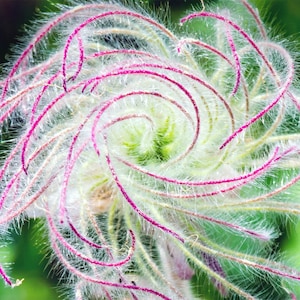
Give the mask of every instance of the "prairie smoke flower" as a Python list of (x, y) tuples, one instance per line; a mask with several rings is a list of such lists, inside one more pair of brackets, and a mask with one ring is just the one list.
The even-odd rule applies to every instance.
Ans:
[[(101, 2), (69, 7), (42, 25), (1, 82), (0, 120), (2, 124), (2, 135), (8, 130), (9, 144), (5, 149), (1, 170), (0, 222), (3, 235), (10, 225), (27, 217), (44, 218), (53, 252), (70, 274), (76, 299), (193, 299), (200, 297), (202, 281), (209, 280), (221, 296), (249, 299), (295, 296), (287, 290), (288, 283), (300, 281), (300, 273), (270, 256), (273, 239), (278, 236), (274, 215), (299, 215), (299, 99), (294, 84), (295, 64), (285, 48), (270, 40), (256, 10), (244, 0), (233, 2), (235, 10), (220, 9), (196, 11), (181, 19), (181, 30), (188, 31), (191, 23), (194, 32), (178, 36), (147, 14), (113, 3)], [(1, 266), (0, 273), (7, 285), (18, 285), (21, 281), (13, 282)], [(20, 130), (12, 137), (11, 128), (21, 120)], [(258, 288), (256, 279), (269, 283)]]

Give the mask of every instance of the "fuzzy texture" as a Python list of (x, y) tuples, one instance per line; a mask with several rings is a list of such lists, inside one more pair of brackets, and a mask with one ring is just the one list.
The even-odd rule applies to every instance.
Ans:
[[(198, 287), (206, 277), (222, 297), (237, 297), (243, 299), (272, 299), (276, 290), (280, 295), (295, 297), (294, 293), (286, 292), (288, 281), (299, 282), (300, 273), (269, 256), (272, 240), (278, 236), (276, 229), (276, 215), (299, 216), (299, 153), (300, 149), (298, 89), (294, 83), (295, 63), (286, 49), (270, 40), (256, 10), (244, 0), (232, 2), (236, 10), (218, 9), (196, 11), (181, 19), (181, 30), (189, 32), (179, 37), (149, 15), (115, 3), (101, 2), (70, 6), (42, 25), (1, 82), (0, 115), (2, 134), (13, 138), (7, 139), (1, 168), (0, 223), (4, 233), (10, 224), (28, 217), (45, 218), (52, 251), (71, 275), (74, 291), (71, 299), (169, 299), (201, 299)], [(266, 281), (271, 288), (257, 290), (254, 278)], [(0, 265), (0, 274), (8, 285), (19, 285), (20, 281), (13, 283)], [(16, 133), (11, 132), (15, 122), (21, 123)]]

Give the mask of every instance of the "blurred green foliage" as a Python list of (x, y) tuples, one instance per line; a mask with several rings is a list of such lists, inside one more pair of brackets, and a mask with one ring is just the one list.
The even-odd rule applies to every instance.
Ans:
[(10, 266), (11, 270), (9, 274), (13, 279), (13, 281), (17, 279), (24, 279), (22, 285), (18, 287), (12, 288), (5, 286), (3, 281), (0, 282), (0, 300), (50, 300), (59, 299), (59, 295), (57, 287), (58, 281), (53, 270), (53, 266), (47, 264), (50, 254), (45, 234), (42, 231), (43, 226), (40, 221), (29, 220), (31, 221), (25, 221), (19, 233), (13, 233), (8, 242), (6, 247), (0, 247), (0, 255), (2, 264)]
[[(47, 248), (47, 241), (44, 234), (39, 230), (34, 230), (34, 227), (39, 227), (40, 223), (36, 221), (28, 221), (24, 225), (19, 236), (17, 233), (12, 236), (12, 242), (6, 247), (0, 247), (0, 252), (1, 262), (8, 263), (14, 262), (11, 266), (12, 270), (10, 274), (13, 278), (25, 279), (22, 285), (13, 289), (6, 287), (0, 279), (0, 300), (51, 300), (60, 299), (61, 292), (57, 287), (59, 277), (55, 277), (56, 272), (50, 272), (51, 269), (55, 269), (54, 265), (47, 265), (48, 261), (49, 251), (43, 249)], [(62, 4), (66, 2), (65, 0), (0, 0), (0, 63), (11, 59), (12, 53), (10, 49), (12, 45), (18, 44), (18, 40), (26, 30), (25, 24), (34, 19), (34, 15), (40, 11), (54, 11), (56, 2)], [(300, 0), (271, 0), (267, 1), (257, 0), (250, 0), (254, 5), (258, 7), (263, 19), (273, 31), (283, 37), (288, 38), (296, 43), (295, 47), (299, 47), (300, 37)], [(283, 224), (279, 224), (286, 232), (281, 238), (281, 248), (299, 259), (294, 262), (300, 268), (300, 258), (299, 254), (300, 250), (300, 223), (294, 225), (291, 223), (287, 227)], [(171, 20), (176, 22), (187, 11), (194, 7), (201, 9), (201, 0), (185, 0), (181, 1), (170, 0), (169, 4), (172, 13)], [(166, 6), (166, 1), (144, 0), (139, 0), (142, 4), (146, 4), (158, 10), (160, 14), (165, 12), (160, 8)], [(201, 290), (196, 292), (202, 294), (204, 290), (209, 290), (214, 289), (206, 278), (202, 278), (204, 283)], [(218, 2), (223, 0), (203, 0), (206, 5), (211, 2)], [(48, 273), (53, 276), (48, 276), (48, 280), (46, 279)], [(212, 297), (218, 297), (215, 293)], [(209, 298), (215, 300), (218, 298)]]

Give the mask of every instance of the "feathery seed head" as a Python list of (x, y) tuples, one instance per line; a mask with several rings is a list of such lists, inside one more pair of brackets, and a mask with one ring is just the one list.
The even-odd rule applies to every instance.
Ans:
[[(272, 222), (274, 214), (299, 215), (299, 166), (299, 137), (299, 108), (298, 89), (294, 84), (295, 63), (286, 49), (270, 40), (256, 10), (245, 1), (233, 1), (242, 17), (229, 10), (206, 10), (194, 12), (181, 19), (182, 29), (194, 23), (194, 34), (183, 34), (179, 37), (153, 18), (121, 5), (107, 2), (89, 3), (68, 8), (45, 23), (33, 37), (1, 83), (0, 121), (2, 125), (2, 138), (18, 116), (22, 121), (22, 127), (6, 149), (1, 167), (0, 224), (4, 227), (27, 216), (45, 218), (52, 250), (65, 268), (74, 276), (74, 297), (79, 300), (91, 295), (99, 299), (155, 299), (195, 299), (202, 279), (208, 278), (222, 297), (234, 295), (247, 299), (262, 297), (251, 280), (254, 276), (274, 277), (273, 284), (279, 284), (279, 279), (300, 281), (300, 273), (268, 257), (271, 241), (277, 234)], [(14, 285), (1, 266), (0, 274), (8, 285)], [(266, 291), (264, 296), (269, 297), (273, 291)]]

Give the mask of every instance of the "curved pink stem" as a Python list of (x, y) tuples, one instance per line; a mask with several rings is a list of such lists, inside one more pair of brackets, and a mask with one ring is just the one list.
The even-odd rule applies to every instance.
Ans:
[(155, 221), (155, 220), (151, 218), (145, 213), (140, 210), (128, 194), (120, 181), (114, 168), (110, 159), (110, 157), (107, 153), (106, 158), (106, 160), (111, 172), (113, 178), (120, 191), (129, 205), (133, 208), (133, 210), (137, 213), (144, 219), (152, 225), (165, 232), (171, 235), (177, 239), (182, 242), (184, 242), (184, 240), (179, 234)]
[(131, 291), (140, 291), (146, 293), (148, 293), (165, 300), (172, 300), (172, 299), (164, 295), (163, 294), (152, 289), (141, 287), (137, 285), (131, 284), (125, 284), (112, 282), (99, 279), (83, 273), (71, 265), (63, 255), (60, 250), (57, 244), (53, 239), (52, 241), (52, 246), (56, 254), (60, 260), (72, 273), (88, 282), (94, 283), (109, 287), (115, 288), (119, 288)]

